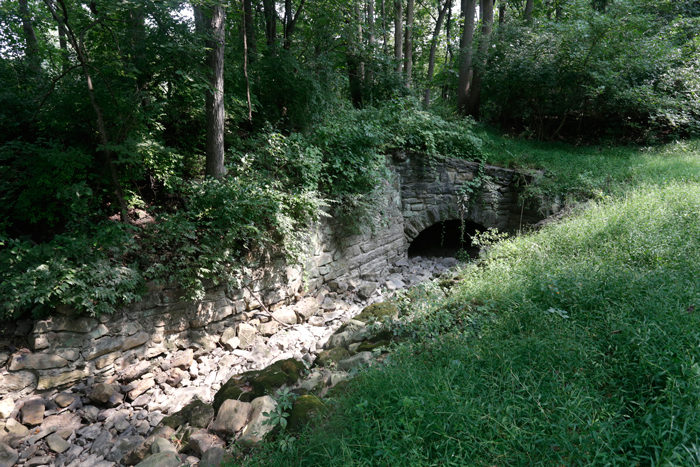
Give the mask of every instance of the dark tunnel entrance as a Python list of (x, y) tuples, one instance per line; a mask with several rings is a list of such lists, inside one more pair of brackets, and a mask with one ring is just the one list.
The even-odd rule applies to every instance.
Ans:
[(471, 258), (477, 257), (480, 249), (471, 245), (471, 237), (477, 230), (482, 232), (486, 230), (482, 225), (473, 222), (465, 221), (463, 228), (460, 220), (449, 220), (439, 222), (423, 230), (411, 243), (408, 250), (408, 257), (414, 257), (419, 256), (428, 258), (435, 257), (457, 257), (458, 253), (461, 249)]

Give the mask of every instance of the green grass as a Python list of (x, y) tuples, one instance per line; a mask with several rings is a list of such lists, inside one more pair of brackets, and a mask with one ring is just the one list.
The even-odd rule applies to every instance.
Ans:
[(589, 172), (593, 178), (609, 176), (606, 192), (565, 220), (494, 246), (486, 260), (463, 268), (459, 287), (446, 299), (435, 288), (411, 292), (411, 307), (403, 298), (404, 321), (394, 327), (412, 337), (411, 342), (397, 347), (386, 364), (368, 369), (350, 383), (347, 394), (334, 401), (334, 412), (318, 429), (307, 432), (283, 452), (273, 440), (243, 463), (252, 466), (547, 466), (592, 465), (691, 466), (700, 464), (700, 165), (699, 142), (674, 144), (651, 150), (626, 148), (602, 151), (506, 141), (505, 147), (530, 148), (531, 165), (570, 175)]

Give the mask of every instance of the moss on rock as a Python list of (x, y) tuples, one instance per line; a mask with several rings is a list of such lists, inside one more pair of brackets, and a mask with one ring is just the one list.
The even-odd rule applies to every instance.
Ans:
[(177, 413), (191, 426), (201, 428), (206, 428), (215, 416), (214, 407), (199, 400), (195, 400), (188, 404), (181, 410)]
[(334, 363), (349, 357), (351, 353), (346, 349), (342, 347), (335, 347), (335, 348), (321, 352), (316, 360), (316, 365), (326, 367)]
[(298, 381), (301, 376), (301, 373), (305, 368), (304, 364), (294, 359), (289, 359), (276, 362), (262, 370), (256, 370), (247, 372), (233, 377), (226, 382), (216, 394), (214, 398), (213, 407), (217, 411), (224, 401), (230, 399), (236, 399), (245, 402), (250, 402), (258, 397), (273, 393), (279, 388), (285, 385), (289, 385)]
[(367, 322), (373, 319), (381, 321), (387, 318), (398, 317), (399, 310), (397, 306), (393, 304), (385, 302), (381, 302), (370, 305), (364, 308), (362, 312), (353, 319), (360, 321)]
[(358, 347), (357, 352), (370, 351), (381, 347), (385, 347), (389, 345), (391, 341), (385, 340), (380, 341), (376, 342), (365, 341)]
[(323, 414), (327, 409), (321, 400), (315, 396), (311, 395), (305, 395), (298, 398), (294, 403), (288, 419), (287, 428), (290, 432), (298, 432), (313, 419), (314, 416)]

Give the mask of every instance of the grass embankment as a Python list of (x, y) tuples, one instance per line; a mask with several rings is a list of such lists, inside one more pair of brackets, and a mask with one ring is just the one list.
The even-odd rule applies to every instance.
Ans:
[(351, 382), (348, 393), (336, 401), (333, 413), (317, 430), (307, 432), (283, 452), (274, 441), (257, 453), (245, 465), (288, 466), (421, 466), (698, 465), (700, 461), (700, 143), (670, 145), (647, 151), (632, 149), (598, 150), (529, 145), (531, 165), (565, 171), (559, 182), (578, 179), (577, 173), (606, 183), (607, 191), (563, 221), (492, 247), (488, 259), (464, 268), (459, 285), (444, 299), (437, 287), (413, 294), (412, 308), (396, 328), (412, 335), (411, 342), (397, 347), (386, 365), (368, 369)]

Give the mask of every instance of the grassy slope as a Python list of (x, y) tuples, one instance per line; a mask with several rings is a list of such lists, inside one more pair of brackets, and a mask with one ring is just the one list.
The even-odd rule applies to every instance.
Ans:
[(472, 465), (478, 466), (537, 465), (697, 465), (700, 461), (700, 155), (700, 143), (674, 144), (652, 150), (575, 148), (508, 141), (487, 135), (491, 162), (509, 162), (495, 151), (506, 149), (530, 166), (549, 169), (554, 175), (550, 189), (587, 187), (598, 199), (562, 222), (497, 245), (486, 262), (464, 268), (460, 288), (444, 301), (429, 293), (417, 301), (402, 327), (414, 333), (414, 342), (396, 349), (388, 365), (364, 372), (351, 383), (349, 393), (337, 401), (337, 408), (320, 430), (309, 432), (284, 453), (271, 443), (249, 461), (250, 465), (323, 466)]

